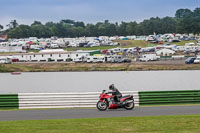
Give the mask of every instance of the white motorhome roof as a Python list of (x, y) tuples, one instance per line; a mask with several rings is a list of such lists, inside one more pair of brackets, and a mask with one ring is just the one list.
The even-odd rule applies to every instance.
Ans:
[(62, 49), (46, 49), (44, 50), (39, 51), (39, 53), (50, 53), (63, 52), (68, 52)]

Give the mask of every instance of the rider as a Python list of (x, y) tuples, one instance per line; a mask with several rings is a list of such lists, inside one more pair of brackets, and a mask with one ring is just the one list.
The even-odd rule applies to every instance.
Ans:
[(114, 85), (115, 84), (111, 84), (109, 87), (109, 90), (111, 90), (110, 94), (111, 92), (113, 96), (114, 94), (114, 100), (117, 102), (121, 101), (118, 99), (123, 96), (122, 95), (119, 91)]

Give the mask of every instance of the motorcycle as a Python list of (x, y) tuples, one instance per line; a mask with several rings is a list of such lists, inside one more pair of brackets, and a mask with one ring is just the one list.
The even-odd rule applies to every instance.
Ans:
[(132, 110), (134, 107), (135, 106), (133, 96), (131, 95), (127, 95), (120, 98), (119, 97), (119, 101), (117, 101), (115, 100), (115, 96), (113, 95), (109, 95), (109, 92), (106, 93), (106, 89), (105, 91), (104, 89), (100, 95), (99, 100), (96, 105), (97, 109), (101, 111), (106, 111), (104, 110), (110, 109), (125, 108), (127, 110)]

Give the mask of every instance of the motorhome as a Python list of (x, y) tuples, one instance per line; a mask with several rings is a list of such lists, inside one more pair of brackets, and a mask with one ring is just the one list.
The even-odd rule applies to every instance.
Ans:
[(10, 57), (0, 57), (0, 64), (8, 64), (12, 63), (12, 58)]
[(50, 47), (54, 49), (55, 49), (59, 48), (58, 44), (51, 44)]
[(106, 56), (105, 58), (105, 62), (110, 63), (112, 62), (112, 56)]
[(115, 55), (111, 57), (111, 63), (118, 63), (120, 61), (122, 60), (120, 59), (124, 58), (120, 55)]
[(38, 45), (30, 45), (30, 49), (35, 50), (40, 50), (40, 46)]
[(150, 61), (154, 61), (159, 60), (160, 56), (158, 56), (155, 54), (146, 54), (142, 55), (142, 57), (138, 60), (143, 61), (147, 61), (145, 62)]
[(105, 57), (103, 56), (88, 56), (87, 59), (87, 63), (101, 63), (105, 62)]

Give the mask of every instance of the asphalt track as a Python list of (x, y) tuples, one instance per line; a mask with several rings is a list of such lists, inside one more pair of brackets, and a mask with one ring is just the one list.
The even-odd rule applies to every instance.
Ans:
[(0, 121), (20, 120), (37, 120), (56, 119), (63, 119), (82, 118), (94, 118), (113, 117), (125, 117), (144, 116), (149, 116), (178, 115), (185, 115), (200, 114), (200, 105), (195, 105), (193, 106), (172, 106), (152, 107), (137, 107), (133, 110), (129, 111), (125, 110), (126, 109), (108, 110), (103, 112), (96, 109), (60, 109), (40, 110), (22, 110), (4, 111), (0, 111)]

